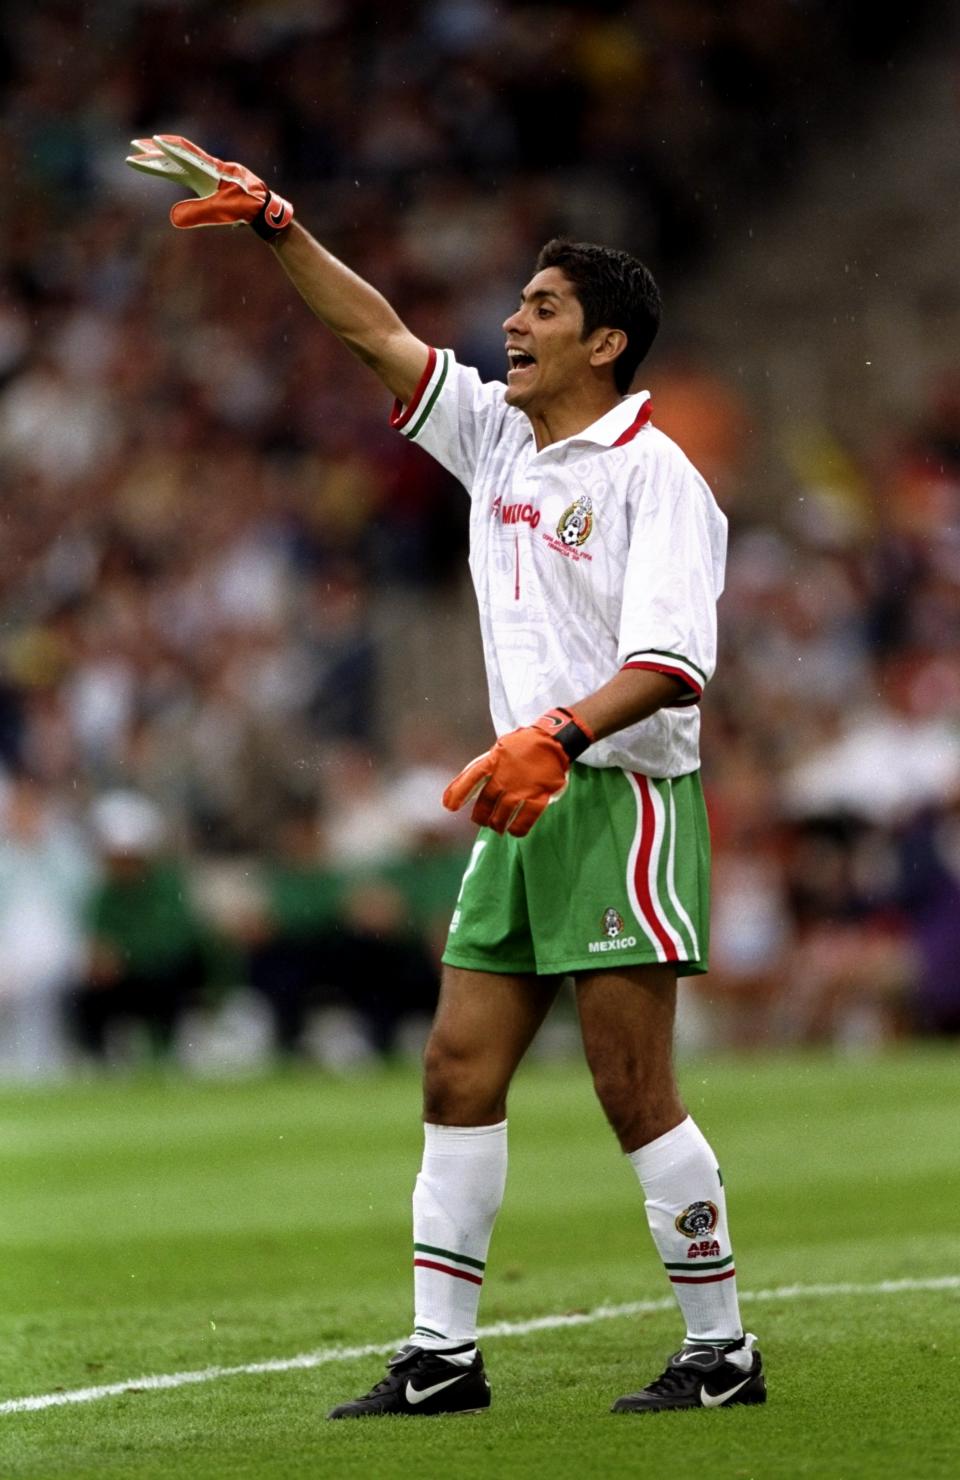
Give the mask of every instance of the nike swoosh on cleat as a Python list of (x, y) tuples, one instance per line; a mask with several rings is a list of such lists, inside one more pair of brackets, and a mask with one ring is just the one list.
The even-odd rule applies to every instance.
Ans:
[(705, 1388), (701, 1388), (701, 1403), (706, 1409), (720, 1406), (733, 1396), (751, 1380), (752, 1373), (734, 1386), (723, 1393), (709, 1394)]
[(467, 1372), (463, 1371), (450, 1378), (426, 1388), (419, 1390), (413, 1387), (408, 1380), (405, 1395), (407, 1400), (412, 1406), (416, 1406), (430, 1397), (461, 1380), (466, 1376)]

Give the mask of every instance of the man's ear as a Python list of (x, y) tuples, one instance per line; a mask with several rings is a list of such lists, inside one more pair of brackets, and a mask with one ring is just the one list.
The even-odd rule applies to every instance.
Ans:
[(625, 349), (627, 342), (627, 334), (621, 329), (605, 328), (597, 331), (595, 338), (590, 360), (592, 366), (599, 367), (611, 364)]

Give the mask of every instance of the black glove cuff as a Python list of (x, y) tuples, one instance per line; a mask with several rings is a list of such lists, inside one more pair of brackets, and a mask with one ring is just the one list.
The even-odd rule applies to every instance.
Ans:
[(251, 220), (249, 224), (253, 231), (264, 241), (272, 242), (288, 229), (292, 215), (285, 224), (278, 228), (271, 226), (267, 220), (267, 213), (273, 202), (278, 198), (269, 192), (257, 216)]
[(592, 740), (570, 715), (570, 711), (561, 707), (558, 712), (569, 716), (569, 722), (560, 729), (554, 733), (553, 737), (562, 747), (571, 761), (575, 760), (592, 744)]

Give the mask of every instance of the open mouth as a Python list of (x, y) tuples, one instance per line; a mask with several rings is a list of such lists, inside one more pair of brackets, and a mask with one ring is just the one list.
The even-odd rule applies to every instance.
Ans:
[(534, 357), (521, 350), (511, 348), (507, 350), (508, 365), (510, 372), (527, 369), (536, 363)]

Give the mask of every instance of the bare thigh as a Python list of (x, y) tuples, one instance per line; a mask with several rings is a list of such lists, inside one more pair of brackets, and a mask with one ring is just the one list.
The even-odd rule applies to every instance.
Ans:
[(586, 1057), (600, 1101), (624, 1151), (633, 1151), (671, 1130), (684, 1119), (686, 1113), (678, 1092), (673, 1065), (673, 1036), (676, 996), (676, 974), (671, 966), (646, 965), (579, 974), (576, 980), (577, 1004)]
[(556, 997), (561, 978), (530, 975), (502, 975), (446, 966), (436, 1016), (424, 1055), (424, 1119), (433, 1124), (470, 1125), (494, 1124), (505, 1118), (507, 1091), (515, 1071)]

